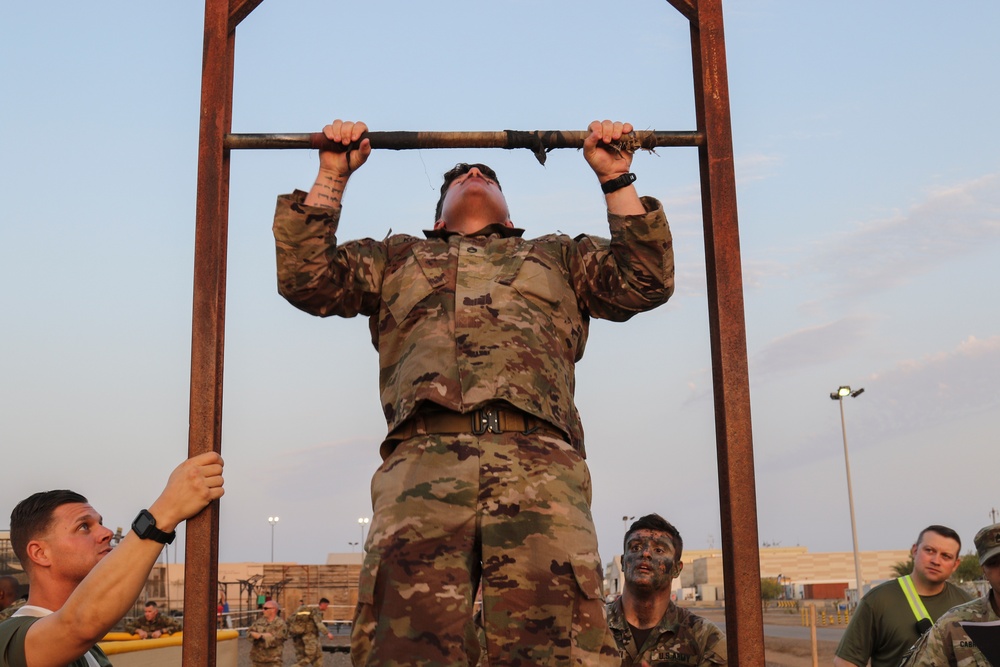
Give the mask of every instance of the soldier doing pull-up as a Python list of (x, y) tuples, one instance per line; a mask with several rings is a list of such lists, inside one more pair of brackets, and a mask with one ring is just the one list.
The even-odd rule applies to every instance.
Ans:
[(380, 449), (384, 461), (372, 480), (373, 521), (367, 542), (352, 640), (354, 665), (466, 665), (479, 650), (471, 624), (474, 596), (481, 582), (485, 643), (491, 665), (616, 664), (618, 653), (605, 621), (601, 566), (590, 508), (591, 480), (584, 458), (583, 429), (574, 403), (575, 365), (584, 352), (591, 317), (622, 321), (664, 303), (674, 291), (671, 234), (660, 202), (635, 193), (631, 151), (606, 149), (632, 131), (630, 123), (591, 122), (582, 153), (597, 177), (606, 200), (610, 237), (550, 235), (528, 240), (514, 226), (496, 173), (483, 164), (460, 164), (446, 174), (432, 229), (421, 238), (404, 234), (339, 243), (337, 236), (346, 184), (371, 155), (365, 123), (336, 121), (324, 128), (325, 137), (352, 150), (320, 152), (320, 169), (312, 190), (279, 197), (274, 222), (279, 292), (293, 305), (316, 316), (367, 316), (380, 364), (380, 394), (389, 432)]

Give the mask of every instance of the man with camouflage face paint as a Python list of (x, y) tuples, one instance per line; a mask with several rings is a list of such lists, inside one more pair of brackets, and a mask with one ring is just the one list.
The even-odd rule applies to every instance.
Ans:
[(622, 667), (669, 665), (686, 665), (704, 667), (727, 664), (727, 649), (724, 635), (714, 624), (676, 605), (671, 598), (672, 580), (678, 576), (683, 568), (682, 556), (683, 542), (676, 528), (656, 513), (641, 517), (632, 524), (625, 535), (622, 562), (624, 581), (622, 596), (608, 605), (608, 622), (620, 650)]
[(620, 321), (664, 303), (673, 292), (673, 258), (670, 232), (660, 202), (636, 195), (631, 152), (602, 149), (633, 130), (629, 123), (593, 121), (582, 152), (605, 192), (611, 237), (550, 235), (527, 241), (514, 226), (496, 174), (483, 164), (461, 164), (446, 174), (432, 229), (421, 238), (402, 234), (339, 244), (336, 237), (346, 182), (371, 155), (365, 124), (337, 121), (323, 129), (330, 141), (357, 147), (348, 152), (320, 151), (320, 171), (310, 192), (279, 197), (274, 224), (280, 293), (296, 307), (317, 316), (367, 316), (380, 361), (380, 392), (389, 432), (379, 451), (385, 461), (372, 480), (374, 517), (368, 538), (352, 637), (354, 665), (465, 665), (478, 651), (471, 628), (474, 596), (482, 580), (485, 645), (490, 665), (589, 665), (617, 663), (617, 653), (605, 622), (599, 555), (590, 507), (590, 474), (584, 461), (583, 430), (573, 401), (575, 364), (583, 354), (591, 316)]

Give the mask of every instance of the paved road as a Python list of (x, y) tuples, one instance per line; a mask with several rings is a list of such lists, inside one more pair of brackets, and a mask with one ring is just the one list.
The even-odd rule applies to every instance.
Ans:
[[(810, 640), (810, 630), (808, 627), (788, 625), (774, 625), (765, 623), (763, 627), (764, 635), (780, 638)], [(826, 641), (839, 642), (844, 632), (844, 627), (817, 627), (816, 631), (817, 641)], [(725, 632), (725, 622), (717, 622), (716, 624)]]
[[(810, 629), (790, 620), (786, 623), (768, 623), (768, 619), (765, 614), (763, 627), (765, 636), (769, 636), (788, 639), (797, 639), (810, 640)], [(846, 625), (834, 625), (832, 626), (818, 626), (816, 630), (817, 640), (839, 642), (846, 629)], [(714, 622), (725, 632), (725, 623), (724, 616), (719, 615), (717, 610), (703, 614)], [(696, 609), (691, 609), (695, 614), (700, 612)]]

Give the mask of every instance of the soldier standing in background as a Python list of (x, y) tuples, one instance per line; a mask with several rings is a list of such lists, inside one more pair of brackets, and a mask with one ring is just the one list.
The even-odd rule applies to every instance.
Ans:
[(329, 599), (321, 598), (316, 608), (305, 605), (300, 606), (289, 620), (288, 625), (288, 630), (294, 644), (296, 661), (294, 667), (321, 667), (323, 661), (322, 646), (320, 640), (320, 635), (325, 634), (329, 640), (334, 638), (323, 622), (323, 615), (329, 605)]
[(941, 616), (930, 631), (925, 634), (910, 651), (902, 667), (991, 667), (991, 663), (962, 626), (963, 622), (1000, 624), (1000, 524), (993, 524), (982, 529), (975, 535), (974, 542), (983, 574), (990, 587), (984, 596), (953, 608)]
[(249, 657), (254, 667), (266, 667), (282, 664), (284, 644), (288, 636), (288, 629), (286, 623), (278, 615), (279, 605), (273, 600), (268, 600), (263, 606), (263, 614), (255, 620), (248, 630), (247, 635), (251, 640), (252, 644)]
[(917, 640), (943, 614), (951, 608), (970, 600), (971, 596), (958, 586), (947, 581), (960, 564), (961, 538), (953, 529), (940, 525), (931, 525), (919, 533), (917, 542), (911, 547), (913, 569), (912, 574), (879, 584), (862, 597), (839, 643), (833, 663), (835, 667), (862, 667), (870, 663), (872, 667), (898, 667), (907, 651)]

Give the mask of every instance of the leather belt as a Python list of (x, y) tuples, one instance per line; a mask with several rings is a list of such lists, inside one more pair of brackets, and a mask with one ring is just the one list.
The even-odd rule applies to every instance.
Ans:
[(462, 413), (446, 410), (421, 412), (405, 422), (391, 432), (387, 439), (392, 440), (404, 440), (419, 434), (456, 434), (467, 433), (478, 435), (489, 433), (498, 434), (516, 432), (527, 435), (537, 432), (543, 432), (564, 439), (568, 436), (546, 421), (507, 405), (499, 405), (493, 404), (469, 413)]

